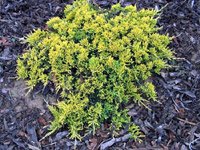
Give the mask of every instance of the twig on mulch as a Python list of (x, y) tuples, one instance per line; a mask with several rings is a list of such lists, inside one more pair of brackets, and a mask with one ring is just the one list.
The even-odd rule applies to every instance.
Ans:
[(179, 118), (177, 118), (178, 120), (191, 125), (196, 126), (197, 124), (183, 119)]
[(116, 143), (120, 142), (124, 142), (128, 140), (131, 136), (131, 134), (127, 134), (121, 137), (115, 138), (113, 138), (110, 140), (101, 144), (100, 145), (100, 150), (104, 150), (109, 147)]

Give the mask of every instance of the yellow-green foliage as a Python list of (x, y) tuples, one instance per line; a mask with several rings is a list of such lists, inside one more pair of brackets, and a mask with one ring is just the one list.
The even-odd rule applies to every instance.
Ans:
[(48, 30), (44, 31), (39, 29), (30, 34), (27, 39), (30, 48), (18, 61), (18, 65), (17, 70), (19, 78), (27, 79), (28, 86), (32, 88), (39, 83), (46, 85), (50, 82), (53, 82), (57, 91), (62, 91), (61, 96), (65, 101), (58, 102), (57, 106), (51, 106), (50, 109), (54, 117), (54, 121), (52, 121), (50, 130), (54, 132), (66, 124), (70, 132), (71, 138), (76, 138), (80, 139), (83, 134), (82, 130), (95, 132), (96, 128), (99, 128), (101, 124), (105, 122), (110, 123), (112, 129), (116, 131), (122, 129), (125, 125), (129, 125), (135, 140), (139, 134), (139, 130), (135, 125), (131, 125), (131, 119), (128, 115), (125, 106), (131, 103), (143, 104), (147, 100), (156, 100), (156, 93), (153, 84), (146, 80), (154, 73), (159, 73), (162, 68), (166, 67), (166, 62), (172, 57), (172, 53), (167, 47), (170, 42), (170, 38), (165, 35), (160, 35), (156, 26), (157, 21), (154, 16), (158, 13), (154, 10), (145, 10), (137, 11), (135, 6), (129, 6), (122, 8), (119, 4), (115, 5), (109, 10), (104, 11), (96, 9), (84, 0), (80, 0), (73, 3), (73, 5), (68, 5), (65, 10), (65, 18), (54, 17), (47, 22)]

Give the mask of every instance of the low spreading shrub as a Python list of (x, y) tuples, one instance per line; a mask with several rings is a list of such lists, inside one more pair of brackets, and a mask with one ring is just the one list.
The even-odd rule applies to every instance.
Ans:
[(167, 61), (172, 58), (172, 53), (167, 46), (170, 42), (170, 38), (166, 35), (162, 35), (158, 33), (157, 20), (155, 17), (158, 12), (154, 10), (143, 10), (137, 11), (135, 6), (120, 7), (120, 4), (113, 5), (111, 9), (107, 10), (98, 10), (86, 2), (86, 0), (78, 0), (71, 5), (66, 6), (63, 18), (56, 17), (51, 19), (47, 22), (48, 29), (44, 30), (38, 29), (29, 35), (26, 40), (30, 48), (18, 61), (17, 71), (19, 78), (27, 79), (27, 85), (32, 89), (39, 83), (45, 86), (50, 82), (54, 83), (56, 91), (61, 91), (61, 95), (62, 101), (58, 102), (56, 106), (49, 106), (50, 110), (55, 119), (51, 122), (50, 133), (53, 133), (65, 124), (70, 132), (71, 138), (79, 139), (87, 133), (94, 132), (102, 124), (106, 122), (110, 125), (110, 129), (117, 131), (126, 127), (131, 132), (134, 139), (137, 139), (140, 133), (138, 127), (131, 122), (133, 122), (127, 112), (126, 106), (132, 103), (145, 104), (150, 100), (156, 100), (156, 94), (154, 86), (148, 79), (154, 73), (158, 73), (167, 66)]

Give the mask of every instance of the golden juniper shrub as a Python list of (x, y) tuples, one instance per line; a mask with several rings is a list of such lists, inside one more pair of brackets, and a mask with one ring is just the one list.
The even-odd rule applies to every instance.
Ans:
[[(127, 113), (126, 105), (133, 103), (143, 104), (150, 99), (156, 100), (156, 93), (153, 84), (146, 80), (154, 73), (159, 73), (161, 69), (167, 67), (166, 62), (172, 58), (172, 53), (167, 46), (170, 42), (170, 38), (166, 35), (161, 35), (157, 33), (158, 29), (156, 26), (157, 21), (155, 18), (158, 12), (154, 10), (143, 10), (137, 11), (135, 6), (121, 7), (119, 3), (115, 5), (109, 10), (104, 11), (96, 9), (84, 0), (79, 0), (65, 7), (65, 18), (54, 17), (47, 22), (48, 30), (38, 29), (29, 35), (26, 40), (30, 46), (30, 50), (24, 53), (22, 57), (18, 59), (18, 65), (17, 70), (19, 78), (27, 79), (28, 86), (32, 88), (39, 83), (46, 85), (50, 82), (53, 82), (57, 91), (62, 91), (61, 96), (63, 100), (56, 105), (49, 107), (55, 119), (51, 122), (51, 133), (66, 125), (69, 129), (71, 138), (76, 138), (80, 139), (83, 135), (82, 130), (94, 132), (102, 123), (107, 122), (111, 124), (111, 128), (116, 131), (121, 129), (132, 122), (130, 117)], [(134, 125), (130, 125), (129, 131), (134, 134), (131, 136), (136, 140), (140, 133), (138, 127)]]

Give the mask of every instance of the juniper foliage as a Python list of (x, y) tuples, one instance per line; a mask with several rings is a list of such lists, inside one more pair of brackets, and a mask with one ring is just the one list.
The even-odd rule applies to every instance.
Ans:
[(147, 80), (154, 73), (159, 73), (161, 69), (167, 67), (167, 61), (171, 59), (173, 55), (168, 46), (171, 39), (166, 35), (162, 35), (158, 33), (157, 20), (155, 17), (158, 13), (157, 11), (144, 9), (137, 11), (135, 6), (120, 7), (120, 4), (113, 5), (110, 10), (100, 11), (92, 6), (85, 0), (79, 0), (70, 5), (66, 6), (64, 18), (54, 17), (47, 22), (48, 29), (44, 30), (38, 29), (29, 35), (26, 40), (29, 45), (30, 49), (18, 59), (17, 71), (19, 78), (27, 79), (27, 84), (31, 89), (41, 82), (45, 87), (49, 82), (53, 82), (57, 91), (62, 91), (61, 94), (63, 101), (58, 102), (56, 106), (50, 106), (49, 108), (55, 118), (51, 123), (50, 133), (54, 132), (64, 125), (67, 125), (71, 138), (81, 139), (84, 134), (83, 130), (95, 133), (96, 129), (100, 127), (101, 124), (106, 122), (110, 124), (111, 128), (117, 131), (128, 125), (133, 138), (136, 139), (140, 136), (139, 128), (135, 125), (131, 123), (131, 119), (127, 112), (126, 106), (131, 103), (145, 104), (148, 100), (156, 100), (156, 94), (154, 86), (151, 82)]

